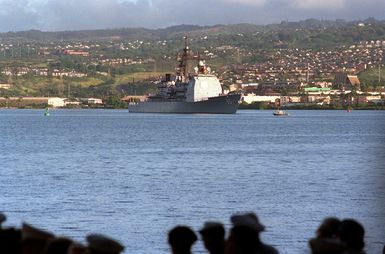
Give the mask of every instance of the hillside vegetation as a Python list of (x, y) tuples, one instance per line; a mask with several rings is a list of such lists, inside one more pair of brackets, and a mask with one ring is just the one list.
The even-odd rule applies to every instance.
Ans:
[[(369, 19), (362, 21), (355, 21), (349, 22), (341, 20), (331, 21), (322, 21), (314, 19), (309, 19), (304, 21), (294, 22), (284, 22), (264, 26), (249, 24), (225, 25), (206, 26), (186, 25), (182, 25), (159, 29), (131, 28), (75, 31), (45, 32), (37, 30), (33, 30), (17, 32), (0, 33), (0, 37), (3, 42), (8, 41), (42, 41), (46, 42), (98, 40), (151, 40), (180, 39), (181, 36), (188, 35), (194, 37), (209, 36), (218, 36), (218, 39), (225, 38), (229, 35), (247, 34), (248, 35), (258, 35), (260, 41), (267, 44), (272, 41), (280, 41), (284, 44), (290, 46), (305, 46), (309, 47), (332, 46), (336, 44), (357, 42), (365, 40), (372, 40), (385, 39), (385, 21), (380, 21), (373, 19)], [(358, 26), (359, 23), (365, 23), (365, 26)]]
[[(69, 94), (77, 97), (88, 96), (103, 97), (112, 95), (121, 96), (129, 94), (145, 94), (155, 90), (151, 82), (166, 73), (174, 73), (176, 64), (176, 54), (184, 45), (183, 36), (188, 35), (190, 47), (208, 61), (210, 66), (219, 74), (233, 72), (235, 66), (260, 64), (277, 58), (277, 52), (287, 54), (287, 58), (291, 58), (290, 51), (299, 50), (306, 52), (323, 52), (345, 50), (352, 45), (373, 41), (385, 41), (385, 21), (370, 19), (362, 21), (347, 22), (342, 20), (324, 21), (310, 19), (298, 22), (285, 22), (262, 26), (247, 24), (205, 26), (183, 25), (159, 29), (131, 28), (75, 31), (45, 32), (36, 30), (0, 33), (0, 83), (10, 83), (13, 87), (8, 90), (0, 89), (0, 96), (64, 96)], [(370, 69), (360, 72), (360, 78), (366, 87), (378, 86), (378, 70)], [(86, 56), (64, 54), (67, 49), (86, 52)], [(47, 73), (45, 75), (35, 74), (42, 71)], [(380, 79), (385, 80), (385, 70)], [(384, 57), (379, 55), (380, 61), (384, 62)], [(305, 58), (300, 52), (298, 57)], [(229, 83), (234, 77), (228, 77)]]

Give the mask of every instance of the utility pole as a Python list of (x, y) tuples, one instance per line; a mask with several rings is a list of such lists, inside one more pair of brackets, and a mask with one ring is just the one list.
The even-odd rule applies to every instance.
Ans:
[(60, 77), (60, 84), (58, 86), (58, 91), (61, 98), (63, 96), (65, 92), (64, 91), (64, 83), (62, 77)]
[(306, 65), (306, 82), (308, 86), (309, 83), (309, 68), (310, 54), (308, 53), (306, 53), (305, 63)]
[(378, 72), (378, 85), (380, 85), (381, 81), (381, 63), (379, 63)]
[(383, 55), (379, 54), (379, 55), (378, 59), (379, 57), (378, 70), (378, 85), (380, 85), (381, 81), (381, 69), (382, 65)]

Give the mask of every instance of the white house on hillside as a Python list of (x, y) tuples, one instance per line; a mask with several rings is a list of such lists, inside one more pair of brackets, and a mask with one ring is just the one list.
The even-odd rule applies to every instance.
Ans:
[(88, 98), (87, 101), (88, 104), (103, 104), (102, 99), (96, 98)]
[(65, 98), (54, 97), (50, 97), (52, 98), (49, 98), (47, 103), (49, 106), (56, 107), (64, 107), (65, 105)]

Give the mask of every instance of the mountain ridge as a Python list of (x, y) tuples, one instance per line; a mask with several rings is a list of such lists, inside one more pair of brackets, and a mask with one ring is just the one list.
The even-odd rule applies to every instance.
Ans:
[(385, 20), (377, 20), (372, 17), (362, 21), (326, 20), (308, 19), (294, 22), (284, 21), (280, 23), (265, 25), (258, 25), (246, 23), (234, 24), (227, 25), (221, 24), (206, 26), (184, 24), (156, 29), (143, 28), (139, 27), (135, 28), (121, 28), (107, 29), (85, 30), (61, 31), (48, 31), (32, 30), (0, 33), (0, 39), (4, 40), (47, 41), (87, 40), (123, 39), (149, 39), (156, 40), (176, 38), (187, 34), (195, 36), (200, 36), (216, 34), (223, 34), (227, 35), (244, 33), (251, 34), (262, 32), (296, 31), (301, 29), (308, 30), (312, 30), (339, 29), (345, 27), (357, 26), (358, 24), (377, 25), (385, 26)]

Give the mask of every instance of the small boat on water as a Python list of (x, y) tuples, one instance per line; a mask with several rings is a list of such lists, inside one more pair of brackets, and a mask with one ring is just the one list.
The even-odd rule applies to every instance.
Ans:
[(276, 111), (273, 112), (273, 115), (278, 116), (287, 116), (289, 115), (286, 111), (282, 110), (280, 110), (281, 102), (280, 104), (280, 99), (276, 99), (275, 101)]
[(273, 112), (273, 115), (278, 116), (288, 116), (289, 115), (286, 111), (280, 110), (275, 110), (277, 111)]

